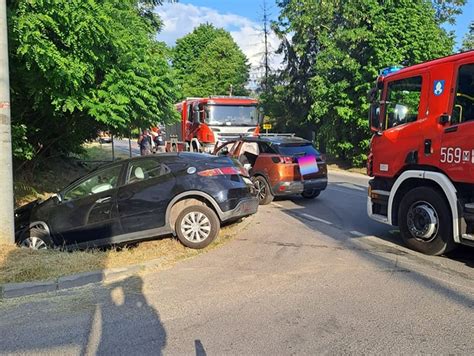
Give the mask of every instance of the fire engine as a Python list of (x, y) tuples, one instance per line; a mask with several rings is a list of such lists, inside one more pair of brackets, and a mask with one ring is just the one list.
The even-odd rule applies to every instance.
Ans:
[(371, 140), (367, 166), (368, 175), (373, 177), (369, 183), (369, 194), (367, 208), (370, 218), (399, 227), (401, 237), (407, 246), (426, 254), (439, 255), (448, 252), (458, 244), (474, 245), (474, 50), (403, 68), (392, 67), (382, 70), (375, 86), (369, 93), (371, 103), (369, 117), (371, 130), (374, 134)]
[(216, 143), (225, 141), (242, 136), (258, 134), (260, 129), (259, 126), (259, 120), (261, 115), (258, 109), (258, 100), (248, 97), (224, 96), (211, 96), (207, 98), (189, 98), (177, 104), (176, 107), (181, 116), (181, 121), (175, 125), (169, 126), (166, 130), (168, 137), (175, 137), (177, 142), (173, 143), (170, 141), (167, 142), (167, 150), (187, 150), (195, 152), (212, 152)]

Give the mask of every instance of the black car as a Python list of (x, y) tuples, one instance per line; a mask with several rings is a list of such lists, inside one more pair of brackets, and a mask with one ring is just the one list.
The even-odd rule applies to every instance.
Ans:
[(256, 212), (258, 205), (253, 186), (244, 168), (238, 163), (227, 157), (217, 157), (204, 154), (180, 152), (134, 158), (106, 165), (77, 180), (46, 201), (36, 201), (15, 210), (16, 242), (21, 246), (39, 249), (52, 247), (83, 248), (130, 242), (174, 233), (184, 245), (193, 248), (204, 248), (215, 239), (219, 231), (221, 222), (231, 221)]

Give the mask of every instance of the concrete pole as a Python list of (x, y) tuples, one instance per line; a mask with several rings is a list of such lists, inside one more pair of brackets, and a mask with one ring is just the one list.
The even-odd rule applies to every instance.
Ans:
[(10, 91), (9, 80), (8, 48), (7, 31), (7, 23), (6, 0), (0, 0), (0, 183), (1, 187), (0, 192), (0, 243), (14, 243), (14, 206), (12, 156), (11, 133)]

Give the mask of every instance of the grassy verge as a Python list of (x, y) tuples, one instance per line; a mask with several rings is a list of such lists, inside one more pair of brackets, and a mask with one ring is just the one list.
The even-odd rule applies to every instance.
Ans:
[(170, 237), (152, 241), (143, 242), (132, 247), (126, 247), (118, 249), (77, 251), (73, 252), (63, 252), (54, 250), (34, 251), (9, 245), (0, 245), (0, 283), (53, 280), (59, 277), (81, 272), (85, 272), (132, 265), (159, 258), (163, 259), (161, 267), (165, 268), (171, 266), (181, 260), (193, 257), (206, 252), (230, 240), (240, 231), (246, 227), (252, 218), (250, 217), (239, 223), (223, 227), (218, 238), (204, 250), (195, 250), (185, 247), (177, 240)]
[[(99, 165), (112, 160), (112, 154), (111, 144), (88, 143), (84, 145), (84, 154), (67, 158), (61, 157), (49, 158), (34, 166), (30, 165), (26, 165), (21, 168), (16, 170), (14, 187), (15, 193), (15, 203), (17, 207), (37, 199), (45, 199), (74, 180), (87, 173)], [(116, 151), (115, 155), (116, 159), (124, 159), (129, 157), (125, 153)]]
[(336, 170), (340, 170), (350, 172), (366, 175), (366, 168), (364, 167), (356, 167), (354, 166), (350, 163), (346, 161), (330, 158), (332, 157), (327, 157), (327, 163), (328, 169)]

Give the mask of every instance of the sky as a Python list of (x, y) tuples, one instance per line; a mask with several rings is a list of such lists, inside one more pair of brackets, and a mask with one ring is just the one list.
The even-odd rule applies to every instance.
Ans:
[[(264, 50), (262, 28), (263, 9), (262, 8), (263, 0), (181, 0), (176, 3), (166, 3), (162, 6), (157, 7), (157, 11), (164, 23), (164, 28), (158, 36), (159, 40), (165, 41), (169, 45), (174, 45), (175, 40), (189, 33), (200, 24), (208, 22), (218, 27), (222, 27), (229, 31), (236, 42), (247, 56), (252, 67), (251, 75), (254, 79), (259, 76)], [(474, 0), (469, 0), (463, 10), (463, 14), (458, 17), (455, 26), (446, 26), (446, 30), (455, 32), (457, 46), (461, 43), (464, 35), (467, 31), (470, 22), (474, 20)], [(271, 18), (275, 19), (278, 15), (279, 10), (274, 0), (266, 0)], [(276, 50), (279, 42), (275, 35), (270, 35), (270, 49)], [(271, 61), (272, 68), (277, 68), (281, 62), (281, 57), (274, 56)]]

